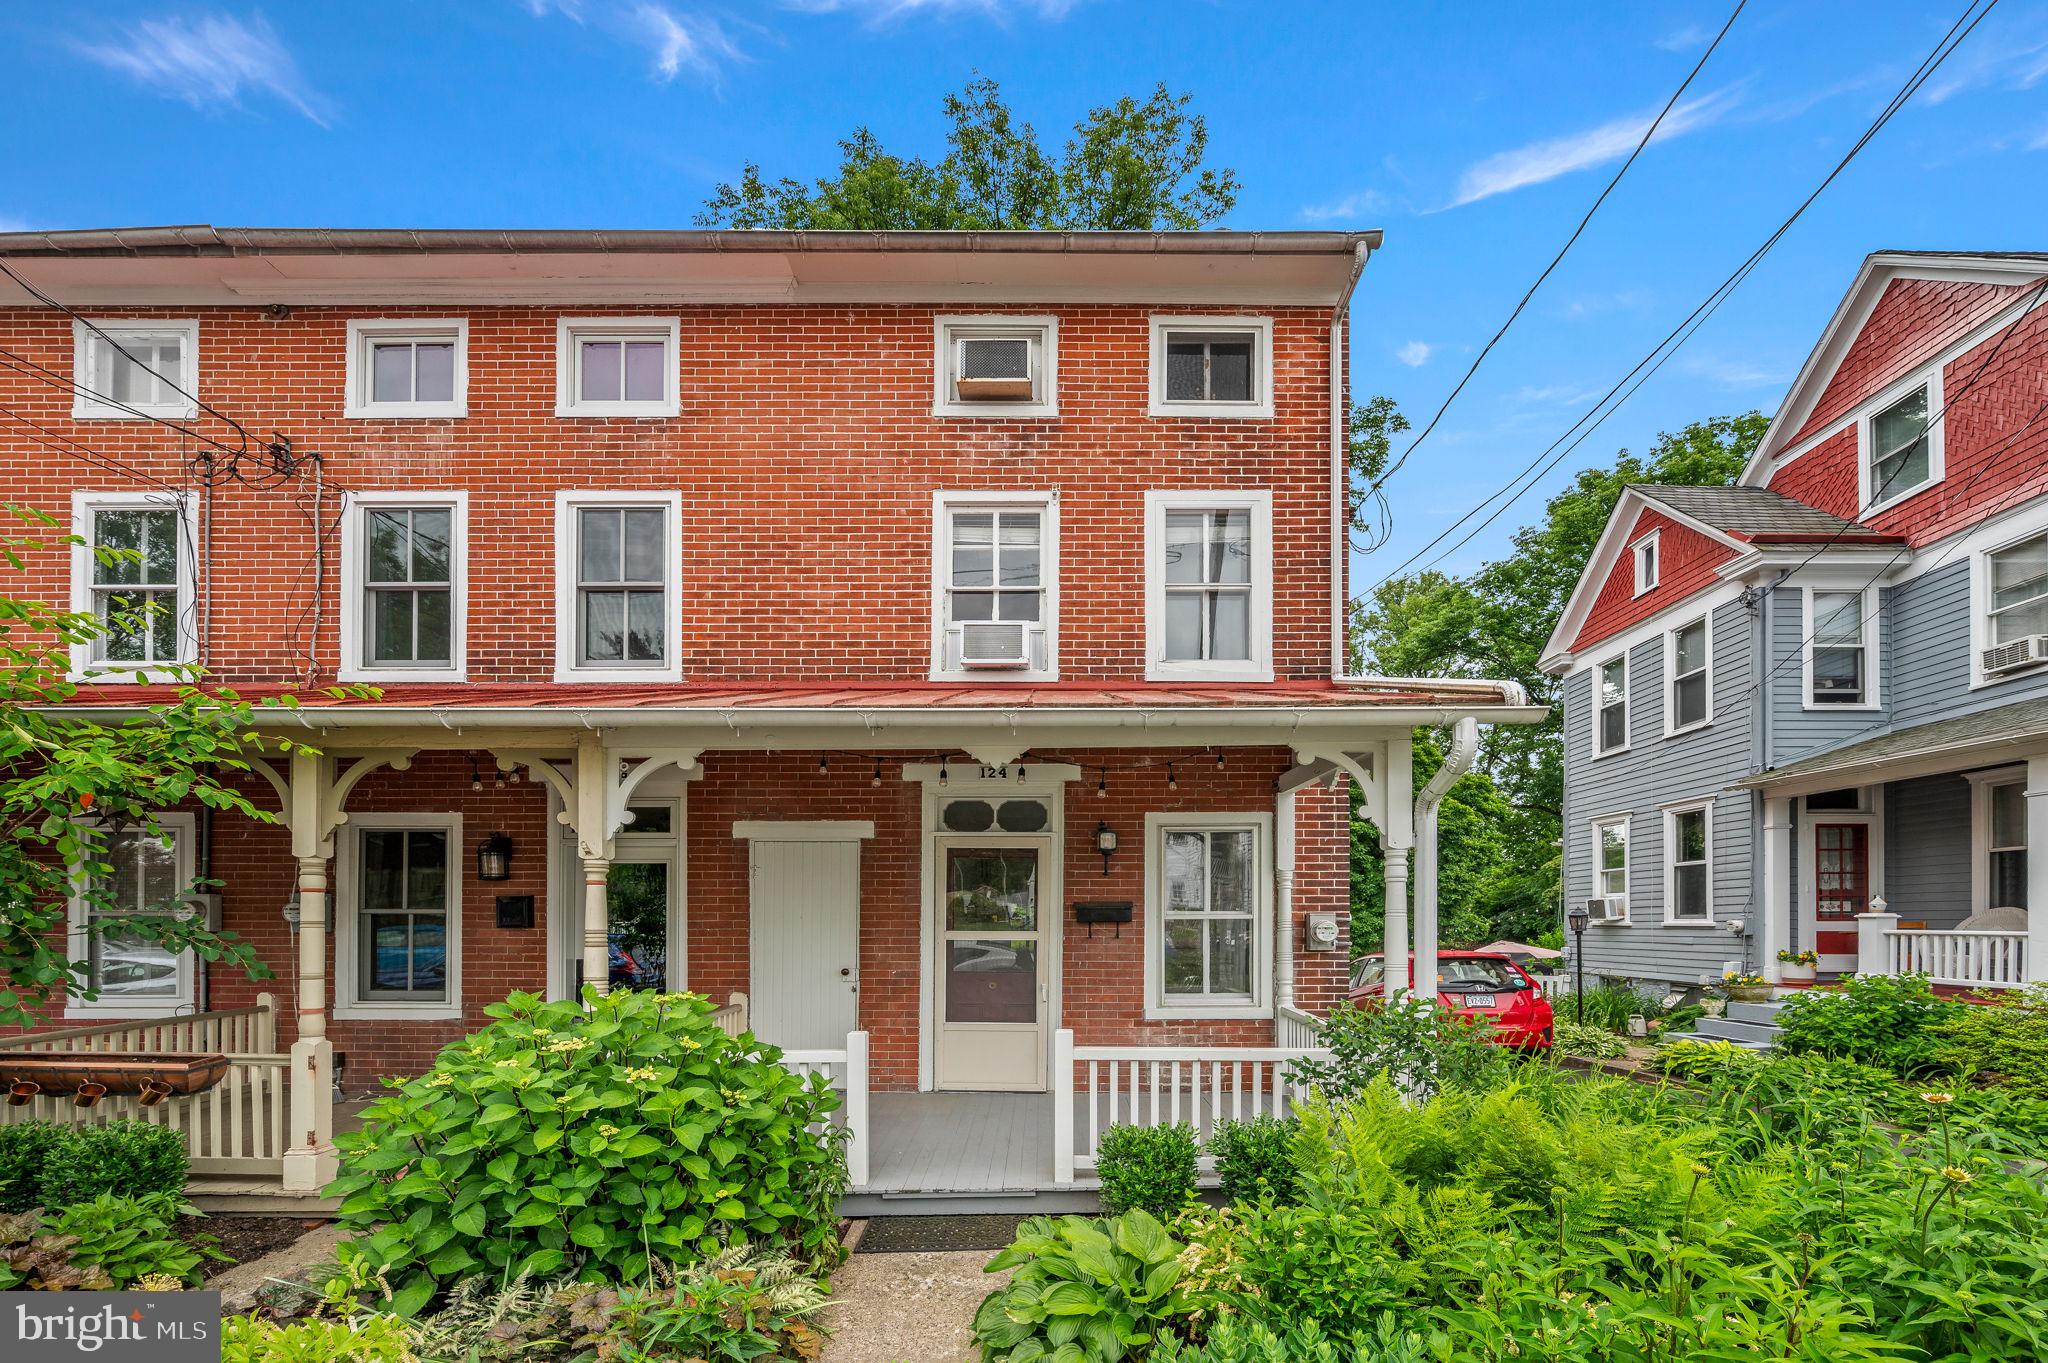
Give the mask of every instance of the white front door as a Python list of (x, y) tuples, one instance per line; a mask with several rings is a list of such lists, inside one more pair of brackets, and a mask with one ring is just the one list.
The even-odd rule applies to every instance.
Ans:
[(1046, 838), (985, 834), (938, 838), (938, 921), (936, 979), (935, 1083), (937, 1088), (1036, 1092), (1045, 1089), (1048, 935), (1057, 925), (1057, 910), (1047, 903), (1046, 876), (1052, 845)]
[(840, 1049), (857, 1026), (859, 865), (860, 842), (842, 839), (830, 841), (758, 840), (750, 842), (750, 1020), (754, 1033), (784, 1050)]

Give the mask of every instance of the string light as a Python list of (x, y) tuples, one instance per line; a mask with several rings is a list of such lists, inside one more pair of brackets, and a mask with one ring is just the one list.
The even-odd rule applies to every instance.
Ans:
[(1178, 789), (1177, 780), (1174, 764), (1170, 762), (1167, 767), (1167, 786), (1170, 791)]
[(470, 788), (472, 792), (481, 792), (483, 788), (480, 776), (480, 771), (476, 757), (473, 753), (467, 755), (472, 771), (472, 780)]
[(1099, 769), (1099, 775), (1097, 791), (1098, 798), (1105, 797), (1107, 793), (1106, 772), (1106, 767)]
[(1017, 768), (1017, 777), (1020, 784), (1024, 783), (1026, 779), (1026, 770), (1021, 761)]
[(878, 788), (882, 785), (882, 764), (878, 757), (874, 763), (873, 772), (871, 778), (871, 786)]
[(942, 757), (939, 770), (938, 781), (939, 786), (943, 788), (948, 784), (949, 772), (946, 758)]
[(1216, 766), (1219, 771), (1225, 768), (1225, 756), (1223, 751), (1219, 749), (1216, 754)]
[(819, 756), (817, 769), (820, 776), (825, 775), (828, 771), (828, 761), (827, 754), (821, 752)]

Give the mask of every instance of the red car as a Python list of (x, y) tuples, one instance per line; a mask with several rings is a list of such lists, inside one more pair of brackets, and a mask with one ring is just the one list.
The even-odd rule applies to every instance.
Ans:
[[(1535, 979), (1506, 956), (1471, 951), (1443, 950), (1439, 952), (1438, 1003), (1461, 1016), (1484, 1020), (1490, 1026), (1489, 1041), (1522, 1049), (1547, 1049), (1553, 1044), (1553, 1010)], [(1353, 962), (1349, 998), (1355, 1005), (1378, 1000), (1383, 994), (1384, 959), (1376, 953)]]

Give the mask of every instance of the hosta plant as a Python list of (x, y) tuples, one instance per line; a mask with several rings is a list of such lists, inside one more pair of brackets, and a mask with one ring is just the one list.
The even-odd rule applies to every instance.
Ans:
[(90, 1201), (55, 1209), (0, 1216), (0, 1290), (112, 1290), (166, 1278), (193, 1287), (201, 1281), (207, 1261), (226, 1261), (209, 1235), (178, 1236), (174, 1230), (177, 1218), (198, 1214), (181, 1196), (159, 1193), (136, 1199), (104, 1194)]
[(338, 1252), (344, 1267), (368, 1271), (391, 1285), (391, 1309), (413, 1316), (449, 1283), (482, 1273), (502, 1280), (574, 1273), (588, 1281), (639, 1282), (654, 1258), (690, 1262), (739, 1238), (786, 1249), (811, 1262), (837, 1256), (835, 1205), (845, 1186), (843, 1139), (826, 1124), (839, 1101), (822, 1076), (802, 1080), (779, 1064), (779, 1052), (751, 1036), (729, 1037), (711, 1021), (712, 1004), (696, 995), (586, 991), (583, 1002), (552, 1003), (521, 993), (487, 1009), (495, 1022), (443, 1051), (429, 1074), (399, 1084), (365, 1111), (361, 1130), (338, 1138), (343, 1168), (328, 1194), (342, 1199), (340, 1217), (357, 1235)]
[(1031, 1218), (1020, 1225), (1015, 1241), (987, 1264), (987, 1272), (1016, 1269), (1008, 1285), (988, 1295), (975, 1316), (974, 1335), (989, 1363), (1107, 1363), (1144, 1358), (1169, 1331), (1190, 1320), (1208, 1303), (1182, 1288), (1182, 1245), (1171, 1238), (1157, 1220), (1141, 1209), (1111, 1219)]

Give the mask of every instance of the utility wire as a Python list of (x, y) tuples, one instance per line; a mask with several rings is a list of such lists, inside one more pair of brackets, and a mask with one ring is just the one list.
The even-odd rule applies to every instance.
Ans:
[(136, 480), (170, 490), (183, 492), (182, 488), (135, 468), (68, 436), (44, 426), (4, 405), (0, 405), (0, 414), (42, 434), (38, 435), (24, 435), (27, 439), (60, 453), (90, 462), (102, 468)]

